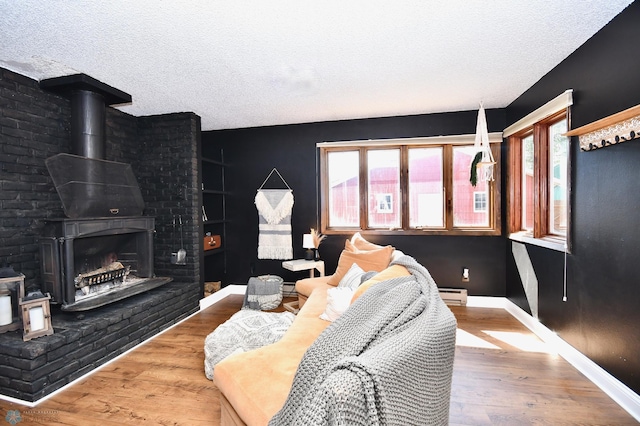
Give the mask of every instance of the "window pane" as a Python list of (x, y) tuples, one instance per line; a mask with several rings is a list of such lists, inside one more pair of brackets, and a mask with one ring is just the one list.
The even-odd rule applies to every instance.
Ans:
[(368, 176), (368, 194), (369, 198), (368, 209), (368, 227), (373, 228), (399, 228), (401, 224), (400, 170), (400, 149), (387, 149), (383, 150), (367, 150)]
[(358, 151), (346, 151), (342, 152), (329, 152), (327, 156), (329, 191), (328, 204), (329, 218), (328, 217), (329, 227), (359, 227), (359, 196), (360, 192), (359, 183), (359, 155)]
[(549, 172), (550, 180), (550, 204), (549, 208), (550, 234), (566, 235), (567, 221), (567, 175), (568, 153), (569, 142), (567, 137), (561, 135), (567, 131), (567, 123), (566, 119), (552, 125), (549, 129), (550, 151), (550, 168)]
[(534, 224), (534, 141), (533, 134), (522, 139), (522, 209), (522, 228), (525, 230), (533, 230)]
[(473, 146), (455, 146), (453, 149), (453, 221), (455, 227), (489, 227), (488, 192), (489, 185), (485, 180), (478, 179), (477, 184), (474, 188), (470, 182), (470, 166), (474, 158), (476, 151)]
[(408, 150), (409, 168), (408, 167), (409, 189), (410, 227), (444, 227), (443, 162), (443, 151), (441, 147), (432, 147), (428, 148), (412, 148)]

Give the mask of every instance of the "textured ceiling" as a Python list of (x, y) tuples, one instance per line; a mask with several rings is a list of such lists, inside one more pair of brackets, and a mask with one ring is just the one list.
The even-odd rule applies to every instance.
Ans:
[(631, 0), (414, 0), (402, 1), (356, 0), (303, 1), (299, 0), (235, 1), (190, 0), (176, 1), (145, 0), (127, 1), (0, 0), (0, 65), (36, 80), (81, 72), (132, 95), (133, 103), (117, 107), (134, 116), (191, 111), (202, 117), (202, 130), (207, 130), (478, 109), (481, 100), (487, 108), (504, 108), (624, 9)]

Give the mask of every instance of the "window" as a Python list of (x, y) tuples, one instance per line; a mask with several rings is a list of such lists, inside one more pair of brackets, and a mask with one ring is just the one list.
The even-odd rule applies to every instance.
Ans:
[[(479, 181), (475, 188), (469, 183), (470, 166), (476, 152), (473, 146), (473, 136), (456, 137), (423, 138), (383, 141), (320, 143), (321, 175), (322, 232), (335, 233), (358, 231), (373, 231), (383, 233), (428, 233), (454, 235), (500, 235), (499, 207), (500, 203), (499, 184), (499, 159), (495, 170), (496, 181), (490, 182)], [(493, 134), (492, 147), (494, 158), (500, 159), (499, 144), (502, 140), (501, 134)]]
[(389, 213), (389, 214), (393, 213), (392, 202), (393, 198), (392, 194), (376, 194), (377, 204), (377, 212), (380, 213)]
[(474, 199), (474, 212), (478, 213), (481, 212), (486, 212), (487, 210), (487, 193), (486, 191), (484, 192), (475, 192), (473, 193)]
[(509, 160), (507, 177), (508, 193), (508, 223), (510, 238), (565, 251), (568, 235), (569, 201), (569, 139), (562, 135), (568, 131), (568, 107), (572, 103), (569, 95), (568, 102), (544, 114), (539, 113), (536, 121), (511, 132), (505, 128), (505, 134), (509, 133)]

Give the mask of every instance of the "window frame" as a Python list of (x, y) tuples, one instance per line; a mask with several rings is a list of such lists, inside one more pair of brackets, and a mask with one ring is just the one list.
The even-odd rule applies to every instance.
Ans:
[[(561, 251), (569, 251), (570, 242), (571, 216), (571, 139), (568, 137), (567, 161), (566, 204), (566, 219), (567, 227), (565, 235), (551, 233), (551, 217), (553, 213), (550, 202), (552, 196), (551, 191), (551, 185), (553, 178), (549, 164), (550, 160), (551, 143), (549, 131), (551, 126), (563, 120), (567, 121), (567, 132), (570, 128), (570, 111), (569, 106), (539, 120), (532, 125), (508, 136), (507, 184), (507, 229), (510, 239), (533, 244)], [(522, 183), (523, 178), (522, 151), (522, 140), (529, 135), (533, 135), (534, 160), (533, 173), (533, 230), (524, 230), (523, 225), (523, 204)]]
[[(493, 134), (490, 139), (492, 152), (496, 163), (494, 171), (495, 180), (489, 183), (487, 206), (489, 217), (489, 227), (453, 227), (453, 147), (457, 145), (472, 146), (476, 135), (468, 135), (376, 141), (331, 142), (318, 144), (320, 152), (320, 226), (321, 232), (325, 234), (342, 234), (354, 232), (376, 233), (382, 235), (444, 235), (489, 236), (501, 235), (501, 152), (502, 133)], [(431, 148), (440, 145), (443, 149), (443, 175), (445, 191), (444, 202), (444, 226), (413, 228), (409, 227), (409, 185), (408, 152), (410, 148)], [(367, 151), (370, 150), (400, 148), (400, 198), (399, 202), (401, 227), (396, 229), (367, 227), (368, 214)], [(327, 153), (338, 151), (359, 151), (360, 217), (360, 227), (329, 227), (329, 194)]]

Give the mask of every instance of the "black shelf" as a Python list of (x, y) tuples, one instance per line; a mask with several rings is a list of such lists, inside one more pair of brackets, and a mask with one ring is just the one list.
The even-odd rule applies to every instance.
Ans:
[(228, 223), (228, 221), (224, 219), (220, 219), (216, 220), (211, 220), (203, 221), (203, 225), (211, 225), (220, 224), (224, 224)]
[(216, 248), (218, 249), (205, 250), (204, 252), (204, 256), (206, 257), (214, 255), (219, 254), (225, 253), (226, 250), (223, 248)]
[(203, 192), (203, 194), (207, 194), (222, 195), (228, 195), (228, 193), (226, 191), (222, 190), (215, 190), (205, 189), (201, 192)]
[(214, 165), (225, 167), (228, 166), (222, 161), (216, 160), (208, 158), (202, 158), (202, 162)]
[(220, 281), (223, 287), (226, 283), (227, 252), (226, 247), (227, 243), (226, 226), (227, 222), (226, 213), (226, 196), (230, 194), (226, 191), (225, 178), (225, 170), (228, 166), (224, 161), (223, 150), (209, 146), (203, 146), (203, 155), (200, 162), (202, 181), (202, 203), (208, 220), (202, 220), (202, 231), (204, 237), (208, 232), (212, 235), (220, 235), (221, 242), (220, 247), (208, 250), (201, 248), (203, 261), (202, 274), (203, 282)]

